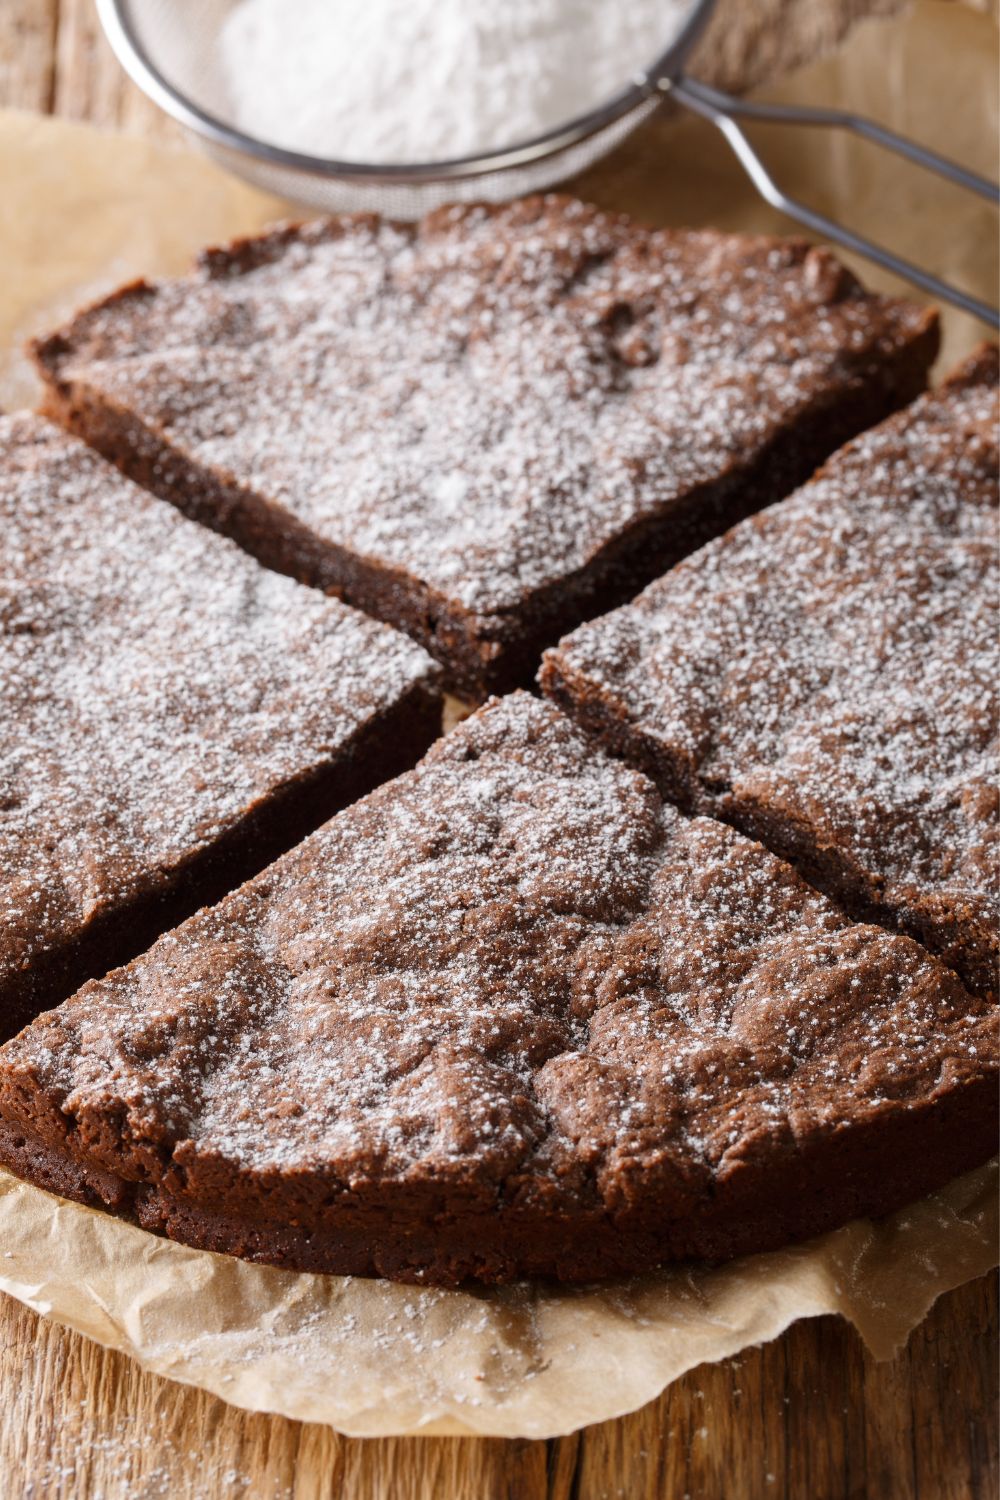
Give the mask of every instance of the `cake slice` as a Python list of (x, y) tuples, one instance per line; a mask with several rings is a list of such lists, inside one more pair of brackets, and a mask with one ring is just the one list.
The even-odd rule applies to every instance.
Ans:
[(985, 347), (940, 388), (836, 454), (814, 480), (792, 497), (733, 529), (659, 580), (625, 608), (580, 628), (544, 657), (544, 690), (605, 742), (651, 772), (686, 807), (720, 815), (782, 854), (857, 915), (891, 922), (942, 955), (978, 991), (995, 994), (997, 949), (997, 350)]
[(532, 679), (541, 649), (581, 620), (626, 599), (680, 556), (806, 478), (837, 444), (918, 394), (938, 345), (935, 315), (908, 303), (866, 293), (829, 252), (804, 243), (639, 227), (564, 198), (536, 198), (508, 206), (441, 209), (414, 228), (362, 215), (288, 227), (205, 254), (187, 278), (126, 287), (35, 346), (52, 413), (143, 484), (238, 541), (267, 565), (328, 591), (409, 632), (444, 664), (451, 688), (472, 699)]
[(37, 417), (0, 417), (0, 1036), (5, 1036), (84, 981), (133, 955), (196, 906), (221, 895), (348, 800), (419, 757), (440, 724), (435, 664), (407, 637), (262, 568), (238, 548), (140, 490), (82, 444)]
[(420, 766), (350, 807), (252, 881), (161, 939), (145, 954), (40, 1018), (0, 1051), (0, 1161), (40, 1186), (117, 1212), (192, 1245), (303, 1269), (448, 1283), (544, 1275), (574, 1281), (643, 1269), (680, 1256), (719, 1258), (781, 1244), (861, 1214), (887, 1211), (990, 1156), (996, 1141), (995, 1011), (911, 939), (852, 922), (777, 857), (718, 821), (678, 815), (644, 774), (602, 754), (553, 706), (521, 693), (489, 705), (433, 747)]

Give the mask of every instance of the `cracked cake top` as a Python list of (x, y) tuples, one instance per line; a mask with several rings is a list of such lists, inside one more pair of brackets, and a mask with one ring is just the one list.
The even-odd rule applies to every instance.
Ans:
[[(189, 277), (123, 289), (38, 346), (43, 374), (66, 392), (68, 419), (120, 462), (120, 447), (152, 445), (142, 476), (279, 565), (322, 586), (334, 586), (436, 645), (446, 663), (456, 634), (470, 634), (482, 673), (534, 609), (552, 609), (551, 590), (581, 588), (580, 571), (602, 570), (627, 537), (674, 518), (678, 539), (695, 524), (685, 510), (712, 512), (706, 486), (724, 485), (768, 462), (794, 472), (799, 432), (814, 461), (864, 421), (839, 432), (841, 409), (863, 396), (868, 410), (889, 401), (903, 361), (912, 395), (937, 345), (933, 313), (865, 291), (828, 251), (805, 243), (683, 230), (649, 230), (567, 199), (549, 197), (503, 206), (440, 209), (415, 227), (359, 215), (283, 229), (206, 254)], [(111, 429), (119, 419), (128, 425), (122, 445)], [(825, 422), (832, 430), (826, 445), (814, 429)], [(395, 581), (379, 588), (372, 569)]]
[[(800, 1165), (881, 1131), (919, 1130), (929, 1111), (986, 1078), (993, 1014), (915, 942), (850, 920), (771, 853), (715, 820), (682, 818), (644, 775), (596, 751), (556, 708), (520, 694), (491, 704), (434, 746), (419, 767), (349, 808), (247, 885), (162, 938), (140, 959), (85, 989), (6, 1046), (0, 1071), (0, 1114), (58, 1152), (67, 1148), (88, 1167), (134, 1185), (141, 1220), (222, 1249), (233, 1240), (199, 1237), (190, 1223), (253, 1222), (259, 1235), (293, 1233), (293, 1249), (262, 1255), (290, 1263), (451, 1279), (527, 1272), (595, 1274), (603, 1264), (627, 1268), (748, 1234), (732, 1204), (750, 1181), (762, 1204), (792, 1190)], [(831, 1203), (878, 1201), (879, 1174), (861, 1190), (849, 1175), (827, 1192)], [(358, 1223), (368, 1235), (352, 1260), (319, 1261), (326, 1233), (342, 1248)], [(610, 1251), (608, 1237), (635, 1219), (632, 1247)], [(435, 1236), (423, 1249), (414, 1217)]]
[(737, 526), (665, 575), (630, 604), (580, 628), (547, 654), (542, 678), (549, 691), (596, 727), (620, 726), (620, 744), (655, 768), (689, 805), (729, 816), (853, 898), (890, 910), (905, 927), (940, 950), (974, 983), (995, 988), (998, 874), (997, 764), (998, 474), (997, 351), (986, 348), (939, 388), (841, 450), (795, 495)]
[(44, 953), (147, 887), (166, 886), (173, 871), (220, 839), (279, 788), (333, 761), (370, 723), (436, 670), (423, 651), (406, 637), (263, 568), (236, 547), (138, 489), (79, 442), (37, 417), (22, 415), (0, 419), (0, 835), (0, 991)]

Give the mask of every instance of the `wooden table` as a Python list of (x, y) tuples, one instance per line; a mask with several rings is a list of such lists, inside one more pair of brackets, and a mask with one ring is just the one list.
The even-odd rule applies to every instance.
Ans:
[[(831, 1317), (797, 1325), (775, 1342), (720, 1365), (698, 1368), (633, 1416), (547, 1443), (448, 1439), (348, 1440), (320, 1427), (243, 1413), (214, 1398), (139, 1372), (129, 1361), (47, 1323), (8, 1299), (0, 1299), (0, 1491), (7, 1500), (229, 1500), (311, 1500), (340, 1495), (352, 1500), (764, 1500), (976, 1500), (997, 1492), (997, 1296), (992, 1276), (944, 1296), (895, 1362), (876, 1365), (850, 1327)], [(66, 115), (171, 139), (180, 135), (124, 78), (100, 37), (89, 0), (0, 0), (0, 103)]]

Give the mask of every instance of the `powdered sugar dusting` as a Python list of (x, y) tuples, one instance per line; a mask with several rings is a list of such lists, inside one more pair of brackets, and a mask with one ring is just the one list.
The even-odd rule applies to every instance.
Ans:
[[(713, 820), (686, 821), (662, 802), (648, 778), (596, 752), (555, 708), (520, 694), (490, 705), (438, 743), (420, 767), (347, 810), (249, 885), (160, 940), (142, 959), (85, 990), (5, 1048), (6, 1110), (17, 1109), (18, 1086), (28, 1078), (75, 1127), (83, 1151), (135, 1180), (157, 1180), (192, 1201), (269, 1216), (268, 1195), (282, 1183), (296, 1195), (296, 1223), (317, 1226), (341, 1207), (426, 1184), (507, 1210), (541, 1203), (568, 1212), (633, 1191), (688, 1206), (748, 1143), (765, 1156), (802, 1131), (840, 1130), (975, 1075), (987, 1050), (988, 1022), (958, 982), (911, 941), (852, 923), (768, 852)], [(119, 1141), (100, 1133), (110, 1111), (123, 1130)]]
[(994, 368), (984, 381), (969, 375), (855, 441), (795, 496), (734, 529), (651, 586), (635, 603), (574, 632), (549, 659), (576, 698), (596, 689), (672, 765), (696, 804), (752, 825), (761, 808), (800, 828), (822, 847), (839, 848), (857, 883), (945, 945), (956, 913), (976, 942), (995, 943), (997, 862), (996, 767), (997, 739), (997, 398)]
[(211, 845), (261, 799), (291, 778), (330, 762), (358, 731), (433, 670), (429, 658), (406, 638), (253, 563), (239, 549), (146, 496), (81, 445), (35, 417), (0, 418), (2, 558), (0, 566), (0, 720), (10, 727), (0, 746), (0, 980), (151, 880), (168, 883), (171, 870), (193, 852)]
[(919, 309), (867, 297), (851, 284), (829, 253), (794, 244), (679, 231), (647, 232), (566, 200), (544, 199), (497, 210), (444, 209), (415, 231), (365, 218), (320, 223), (230, 257), (219, 253), (192, 277), (113, 302), (76, 320), (60, 373), (125, 404), (181, 455), (278, 503), (318, 538), (418, 577), (452, 606), (475, 612), (486, 634), (542, 586), (573, 575), (640, 517), (668, 515), (694, 487), (752, 464), (768, 443), (806, 412), (834, 403), (859, 376), (916, 336), (925, 321)]
[(217, 52), (235, 122), (257, 138), (338, 159), (365, 162), (427, 162), (498, 149), (536, 137), (606, 102), (659, 55), (686, 17), (690, 0), (620, 0), (614, 5), (563, 0), (438, 0), (431, 6), (405, 0), (298, 0), (291, 8), (281, 0), (242, 0), (226, 17), (219, 33)]

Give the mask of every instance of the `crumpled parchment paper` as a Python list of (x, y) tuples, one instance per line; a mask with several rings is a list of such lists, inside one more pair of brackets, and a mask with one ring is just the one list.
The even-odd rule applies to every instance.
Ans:
[(539, 1438), (558, 1435), (638, 1409), (688, 1369), (777, 1337), (795, 1319), (827, 1313), (848, 1317), (877, 1357), (890, 1357), (940, 1294), (994, 1265), (997, 1234), (997, 1166), (994, 1162), (881, 1222), (858, 1221), (803, 1246), (752, 1257), (715, 1269), (688, 1266), (598, 1288), (558, 1289), (524, 1284), (480, 1293), (406, 1287), (380, 1281), (285, 1272), (178, 1245), (92, 1210), (54, 1198), (0, 1170), (0, 1290), (107, 1346), (122, 1350), (158, 1374), (205, 1388), (238, 1406), (331, 1425), (348, 1435), (449, 1434)]

